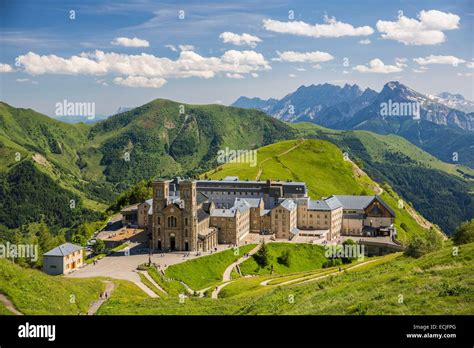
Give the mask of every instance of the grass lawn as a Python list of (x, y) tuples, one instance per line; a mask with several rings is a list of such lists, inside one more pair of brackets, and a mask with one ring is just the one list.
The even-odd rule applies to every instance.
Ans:
[[(102, 304), (97, 313), (99, 315), (107, 314), (111, 314), (111, 308), (120, 308), (124, 306), (130, 305), (132, 306), (146, 300), (150, 297), (141, 289), (133, 283), (125, 280), (111, 279), (115, 285), (114, 291), (112, 293), (109, 299)], [(114, 314), (120, 314), (119, 312)]]
[(164, 280), (162, 277), (154, 267), (150, 266), (151, 267), (147, 267), (147, 271), (150, 276), (151, 276), (153, 280), (165, 290), (169, 296), (177, 296), (182, 293), (187, 293), (185, 287), (179, 282), (175, 280)]
[(170, 266), (165, 272), (167, 277), (181, 280), (194, 290), (200, 290), (210, 286), (216, 285), (222, 281), (222, 277), (224, 272), (227, 267), (248, 252), (254, 248), (257, 244), (250, 244), (239, 247), (238, 255), (234, 255), (234, 249), (230, 249), (207, 256), (201, 257), (178, 264)]
[[(273, 274), (285, 274), (295, 272), (302, 272), (321, 268), (323, 264), (328, 259), (324, 256), (325, 252), (322, 246), (307, 244), (279, 243), (267, 243), (266, 245), (270, 258), (270, 264), (268, 267), (262, 268), (258, 265), (253, 256), (242, 263), (240, 267), (242, 274), (252, 274), (265, 275), (270, 274), (271, 265), (273, 265)], [(289, 265), (287, 266), (279, 262), (279, 257), (287, 250), (290, 252)]]
[(92, 301), (96, 300), (101, 292), (105, 291), (105, 285), (100, 278), (88, 278), (84, 279), (66, 278), (62, 276), (51, 276), (37, 270), (21, 267), (5, 259), (0, 259), (0, 293), (5, 294), (12, 302), (18, 310), (26, 314), (36, 315), (45, 314), (71, 314), (86, 313)]

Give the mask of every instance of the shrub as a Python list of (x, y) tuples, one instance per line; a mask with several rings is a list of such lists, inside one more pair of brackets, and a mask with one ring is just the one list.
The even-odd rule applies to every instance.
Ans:
[(425, 238), (415, 235), (405, 251), (405, 255), (416, 258), (418, 258), (428, 253), (433, 251), (438, 250), (442, 247), (443, 243), (443, 237), (439, 233), (434, 230), (430, 230)]
[(278, 258), (277, 260), (279, 264), (286, 265), (284, 266), (290, 267), (291, 261), (291, 254), (290, 250), (284, 250), (282, 254)]
[(471, 221), (467, 221), (458, 226), (455, 231), (453, 236), (453, 240), (456, 245), (466, 244), (472, 242), (474, 242), (474, 219), (469, 220)]
[(268, 250), (265, 243), (263, 243), (261, 247), (255, 255), (253, 256), (258, 265), (263, 268), (268, 266), (270, 263), (270, 257), (268, 253)]
[(322, 267), (324, 268), (328, 268), (330, 267), (342, 265), (343, 262), (342, 261), (340, 258), (330, 258), (329, 260), (324, 263)]

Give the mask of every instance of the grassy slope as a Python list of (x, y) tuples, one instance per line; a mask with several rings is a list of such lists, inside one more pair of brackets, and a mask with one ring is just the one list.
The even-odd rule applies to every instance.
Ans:
[(199, 290), (217, 284), (221, 281), (224, 270), (231, 264), (255, 247), (255, 243), (239, 247), (239, 254), (236, 256), (233, 249), (227, 250), (211, 255), (202, 257), (171, 266), (165, 272), (167, 277), (177, 279), (182, 281), (195, 290)]
[[(295, 132), (292, 128), (255, 110), (248, 110), (215, 105), (196, 105), (184, 104), (162, 99), (158, 99), (130, 111), (117, 115), (97, 124), (91, 129), (89, 149), (83, 157), (90, 163), (94, 156), (101, 156), (100, 162), (104, 167), (109, 180), (116, 182), (122, 181), (128, 183), (157, 176), (169, 176), (210, 167), (216, 163), (217, 150), (226, 148), (235, 149), (248, 149), (291, 137)], [(123, 155), (127, 150), (130, 154), (130, 162), (123, 161)]]
[[(59, 276), (55, 277), (47, 275), (40, 271), (36, 270), (23, 268), (5, 259), (0, 259), (0, 292), (8, 297), (19, 311), (23, 313), (36, 315), (41, 314), (71, 314), (86, 313), (92, 301), (96, 300), (101, 292), (105, 290), (105, 285), (101, 280), (96, 278), (86, 279), (72, 279)], [(75, 303), (71, 300), (71, 296), (75, 296)]]
[[(339, 131), (327, 129), (313, 124), (306, 123), (290, 124), (300, 132), (301, 136), (326, 140), (335, 144), (343, 151), (348, 152), (350, 158), (363, 162), (365, 171), (374, 179), (379, 182), (388, 182), (405, 200), (409, 202), (428, 219), (441, 226), (446, 233), (452, 233), (457, 225), (463, 221), (469, 220), (474, 217), (474, 170), (463, 166), (446, 163), (439, 160), (402, 138), (394, 135), (384, 136), (365, 131)], [(452, 203), (446, 208), (447, 201)]]
[[(321, 314), (325, 315), (348, 314), (378, 314), (382, 315), (399, 314), (425, 315), (430, 314), (474, 314), (474, 243), (461, 246), (459, 256), (452, 256), (452, 246), (447, 245), (442, 250), (426, 255), (419, 259), (414, 259), (396, 254), (388, 255), (375, 262), (336, 276), (305, 284), (270, 287), (264, 287), (257, 284), (269, 277), (240, 278), (222, 290), (223, 297), (218, 300), (192, 298), (186, 299), (185, 304), (180, 304), (177, 297), (169, 300), (149, 299), (135, 302), (123, 301), (108, 302), (101, 309), (100, 314), (177, 314), (181, 315), (204, 314), (216, 315), (247, 314)], [(294, 303), (288, 300), (291, 295), (294, 299)], [(402, 304), (398, 301), (403, 298)]]
[(336, 139), (344, 134), (351, 134), (360, 139), (366, 149), (374, 161), (382, 161), (386, 152), (400, 152), (414, 160), (419, 164), (428, 168), (436, 169), (455, 176), (462, 177), (458, 170), (460, 170), (470, 175), (474, 175), (474, 169), (461, 165), (443, 162), (432, 155), (424, 151), (407, 140), (399, 136), (391, 134), (387, 135), (383, 135), (367, 131), (360, 130), (354, 131), (346, 131), (334, 130), (311, 123), (301, 122), (303, 123), (287, 123), (293, 128), (301, 132), (301, 135), (323, 134), (333, 139)]
[[(449, 245), (442, 250), (425, 256), (417, 260), (403, 256), (391, 261), (375, 267), (369, 266), (345, 273), (344, 275), (322, 280), (315, 284), (294, 285), (289, 287), (273, 290), (268, 296), (264, 296), (242, 310), (241, 314), (377, 314), (474, 314), (474, 308), (474, 261), (473, 256), (474, 244), (462, 246), (459, 256), (452, 256), (452, 249)], [(295, 302), (291, 303), (287, 300), (289, 295), (294, 295)]]
[[(259, 149), (257, 154), (258, 162), (262, 167), (261, 179), (274, 179), (298, 181), (306, 182), (310, 197), (316, 199), (334, 194), (375, 194), (378, 185), (366, 175), (356, 174), (353, 164), (349, 161), (344, 161), (342, 152), (334, 145), (326, 141), (316, 140), (307, 140), (303, 143), (299, 140), (292, 140), (266, 146)], [(395, 223), (399, 233), (399, 239), (403, 242), (407, 242), (414, 234), (423, 234), (425, 230), (403, 209), (398, 208), (398, 195), (392, 191), (388, 192), (384, 191), (381, 196), (396, 213)], [(255, 179), (259, 170), (258, 166), (252, 168), (248, 164), (238, 163), (228, 163), (215, 170), (204, 174), (212, 179), (221, 179), (228, 175), (237, 175), (242, 179)], [(281, 156), (276, 156), (299, 144), (293, 151)], [(400, 227), (403, 222), (407, 227), (408, 232)]]
[[(0, 101), (0, 173), (8, 171), (18, 164), (15, 153), (19, 153), (22, 161), (34, 161), (36, 169), (51, 177), (57, 185), (79, 196), (86, 208), (97, 210), (105, 209), (104, 201), (107, 197), (99, 195), (94, 196), (86, 192), (89, 187), (96, 184), (85, 180), (77, 163), (79, 158), (76, 152), (88, 142), (87, 137), (90, 127), (83, 124), (71, 124), (58, 121), (29, 109), (15, 108)], [(32, 160), (34, 154), (42, 159)]]
[[(302, 272), (315, 269), (322, 267), (323, 263), (327, 261), (324, 255), (325, 252), (323, 247), (315, 245), (307, 244), (277, 243), (269, 243), (266, 245), (270, 259), (270, 265), (273, 265), (273, 274), (283, 274), (297, 272)], [(271, 266), (264, 268), (259, 267), (254, 258), (249, 258), (240, 265), (241, 272), (244, 274), (258, 274), (260, 275), (269, 274)], [(290, 262), (288, 266), (278, 263), (278, 256), (279, 258), (286, 249), (290, 252)]]

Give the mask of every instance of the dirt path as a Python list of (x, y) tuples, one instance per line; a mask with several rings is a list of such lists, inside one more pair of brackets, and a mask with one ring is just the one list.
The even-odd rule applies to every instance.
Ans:
[(223, 274), (223, 282), (226, 282), (231, 280), (231, 276), (232, 270), (246, 260), (251, 256), (257, 252), (260, 248), (262, 244), (263, 243), (260, 243), (255, 247), (248, 253), (248, 257), (244, 255), (236, 261), (227, 267)]
[(115, 287), (114, 283), (110, 281), (104, 281), (104, 283), (106, 283), (105, 295), (106, 296), (102, 297), (102, 293), (100, 299), (93, 302), (90, 307), (87, 314), (90, 315), (94, 315), (105, 301), (110, 298), (111, 294)]
[(218, 295), (222, 288), (223, 288), (234, 281), (231, 278), (232, 270), (237, 267), (251, 256), (257, 252), (259, 252), (258, 251), (262, 245), (262, 243), (258, 243), (257, 246), (252, 249), (248, 254), (248, 256), (243, 256), (233, 263), (226, 268), (223, 274), (223, 279), (221, 284), (216, 287), (213, 291), (211, 295), (211, 298), (217, 299)]
[[(301, 139), (301, 141), (297, 144), (281, 153), (276, 156), (277, 157), (283, 156), (284, 155), (292, 151), (300, 146), (306, 141), (305, 139)], [(274, 157), (269, 157), (260, 162), (259, 167), (259, 169), (255, 180), (257, 181), (260, 180), (263, 170), (263, 163), (264, 163)]]
[(0, 294), (0, 302), (4, 304), (7, 309), (11, 312), (16, 315), (24, 315), (24, 314), (17, 310), (13, 303), (4, 295), (2, 294)]
[(215, 289), (212, 293), (211, 298), (216, 299), (218, 299), (218, 295), (222, 289), (223, 288), (228, 285), (232, 283), (234, 281), (229, 281), (225, 283), (222, 283), (218, 286)]
[[(264, 281), (261, 282), (260, 285), (265, 286), (275, 286), (290, 285), (294, 283), (302, 284), (322, 279), (330, 276), (336, 274), (343, 273), (338, 270), (334, 270), (333, 272), (320, 276), (312, 278), (307, 279), (305, 279), (309, 277), (304, 277), (293, 279), (280, 283), (273, 285), (269, 285), (268, 283), (274, 280), (279, 278), (280, 277), (268, 279)], [(375, 259), (373, 260), (369, 260), (355, 265), (347, 268), (344, 270), (347, 271), (376, 261), (379, 259)]]

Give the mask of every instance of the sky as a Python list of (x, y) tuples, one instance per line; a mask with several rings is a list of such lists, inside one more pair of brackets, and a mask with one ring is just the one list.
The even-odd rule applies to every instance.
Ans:
[(16, 107), (30, 108), (51, 116), (57, 113), (57, 104), (65, 101), (94, 103), (96, 115), (113, 114), (120, 107), (137, 107), (157, 98), (197, 104), (218, 103), (229, 105), (239, 97), (281, 98), (302, 85), (329, 83), (340, 85), (347, 83), (380, 91), (386, 82), (396, 80), (422, 93), (435, 94), (445, 91), (461, 94), (468, 99), (474, 100), (474, 55), (473, 32), (474, 0), (431, 1), (382, 1), (378, 0), (300, 1), (277, 0), (267, 1), (153, 1), (149, 0), (113, 1), (0, 0), (0, 99)]

